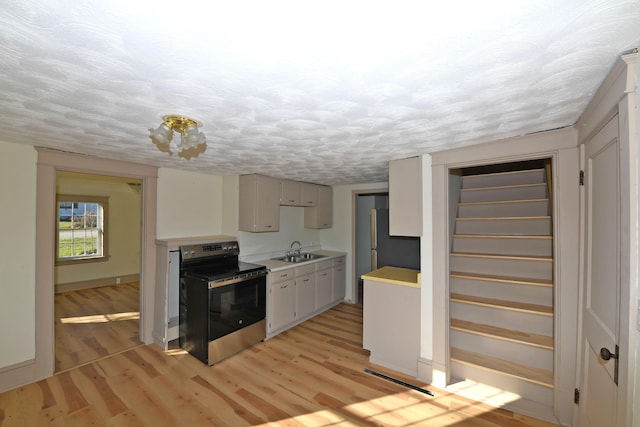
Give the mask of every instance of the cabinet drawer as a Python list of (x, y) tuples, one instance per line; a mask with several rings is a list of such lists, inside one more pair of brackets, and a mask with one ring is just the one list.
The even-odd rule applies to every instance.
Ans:
[(344, 265), (345, 263), (345, 257), (341, 257), (333, 259), (333, 264), (332, 264), (335, 268), (335, 266)]
[(295, 269), (291, 268), (292, 269), (287, 269), (269, 273), (269, 283), (278, 283), (289, 280), (293, 279), (295, 276)]
[(315, 272), (315, 266), (313, 263), (311, 264), (299, 267), (296, 268), (296, 277), (299, 277), (305, 275), (311, 274)]
[(331, 263), (334, 261), (330, 260), (326, 260), (326, 261), (317, 262), (316, 265), (316, 269), (314, 270), (318, 271), (326, 269), (331, 268), (333, 264)]

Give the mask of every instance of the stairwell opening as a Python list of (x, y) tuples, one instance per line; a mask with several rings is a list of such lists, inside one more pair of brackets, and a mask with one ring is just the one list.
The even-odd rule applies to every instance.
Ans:
[(552, 408), (554, 399), (554, 275), (551, 158), (476, 166), (449, 170), (450, 253), (449, 266), (449, 347), (451, 378), (457, 380), (470, 380), (517, 394), (523, 398)]

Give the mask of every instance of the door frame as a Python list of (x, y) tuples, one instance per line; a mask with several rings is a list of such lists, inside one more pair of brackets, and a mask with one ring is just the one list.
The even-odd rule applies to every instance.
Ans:
[(351, 300), (354, 304), (358, 302), (358, 283), (359, 277), (357, 277), (357, 241), (357, 225), (356, 227), (357, 215), (358, 197), (361, 195), (365, 196), (386, 193), (388, 196), (389, 188), (388, 187), (383, 187), (368, 189), (360, 189), (352, 190), (351, 198), (352, 212), (352, 222), (351, 226), (352, 234), (352, 267), (353, 283), (351, 295)]
[[(621, 250), (620, 287), (619, 339), (620, 355), (617, 409), (617, 417), (619, 425), (632, 425), (634, 420), (633, 405), (635, 398), (635, 385), (640, 381), (637, 377), (638, 328), (633, 326), (638, 325), (638, 288), (639, 274), (638, 263), (639, 201), (638, 186), (639, 182), (638, 147), (639, 141), (637, 108), (636, 67), (638, 53), (634, 52), (620, 57), (585, 111), (576, 124), (579, 133), (578, 138), (581, 148), (615, 115), (619, 114), (620, 176), (625, 178), (620, 180), (621, 203), (620, 208)], [(582, 351), (580, 351), (576, 366), (576, 388), (581, 387)], [(581, 246), (580, 288), (582, 293), (585, 281), (583, 262), (585, 257)], [(578, 332), (578, 339), (581, 344), (584, 340), (582, 328)], [(585, 240), (583, 223), (581, 225), (581, 243)], [(575, 407), (575, 419), (578, 420), (578, 407)]]
[(436, 153), (432, 154), (432, 186), (433, 225), (431, 230), (433, 250), (433, 306), (433, 347), (430, 354), (421, 354), (421, 364), (431, 362), (431, 366), (426, 366), (418, 371), (431, 370), (431, 380), (434, 385), (444, 387), (450, 384), (449, 347), (448, 333), (449, 329), (449, 261), (450, 245), (449, 170), (473, 166), (547, 158), (551, 158), (552, 164), (554, 201), (553, 205), (554, 249), (554, 297), (555, 303), (554, 324), (556, 350), (554, 354), (554, 407), (542, 414), (525, 403), (515, 402), (504, 407), (524, 414), (559, 421), (564, 424), (573, 424), (573, 390), (575, 383), (575, 363), (577, 356), (577, 345), (578, 261), (576, 256), (579, 246), (579, 225), (577, 220), (579, 212), (579, 192), (578, 185), (579, 163), (577, 132), (573, 127), (555, 130)]
[(55, 225), (56, 173), (58, 170), (135, 178), (142, 180), (141, 214), (140, 309), (140, 318), (139, 339), (146, 344), (151, 344), (154, 312), (154, 297), (156, 245), (157, 167), (107, 159), (41, 148), (37, 148), (38, 156), (36, 190), (36, 243), (35, 330), (36, 339), (34, 368), (25, 382), (32, 382), (52, 376), (55, 369), (54, 299)]

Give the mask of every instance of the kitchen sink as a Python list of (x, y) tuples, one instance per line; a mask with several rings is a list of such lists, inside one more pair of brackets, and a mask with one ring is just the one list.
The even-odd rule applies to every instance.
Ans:
[(323, 256), (325, 255), (321, 255), (309, 253), (300, 253), (302, 254), (298, 255), (306, 260), (311, 260), (321, 258), (325, 257)]
[(281, 261), (292, 263), (296, 263), (323, 258), (325, 255), (321, 255), (309, 253), (300, 253), (302, 254), (280, 257), (274, 259)]

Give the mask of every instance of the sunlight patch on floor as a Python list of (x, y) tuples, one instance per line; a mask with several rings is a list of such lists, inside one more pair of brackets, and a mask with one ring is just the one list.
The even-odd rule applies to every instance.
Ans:
[[(455, 408), (451, 407), (448, 393), (435, 397), (419, 395), (412, 391), (407, 391), (401, 393), (391, 394), (357, 402), (335, 410), (329, 410), (325, 409), (300, 415), (286, 419), (278, 420), (277, 425), (286, 425), (300, 423), (304, 425), (323, 427), (333, 426), (372, 425), (429, 425), (441, 427), (458, 425), (462, 422), (495, 410), (495, 408), (469, 403), (472, 413), (465, 412), (467, 406), (458, 401)], [(426, 404), (427, 401), (439, 400), (439, 396), (441, 400), (438, 404)], [(266, 423), (261, 426), (272, 425), (275, 423)]]
[(189, 353), (185, 350), (181, 348), (177, 348), (175, 349), (169, 349), (164, 351), (164, 355), (165, 354), (169, 356), (179, 356), (188, 354)]
[(523, 399), (520, 395), (484, 384), (475, 382), (470, 380), (465, 380), (460, 382), (452, 384), (446, 387), (447, 391), (479, 401), (497, 407), (502, 407), (508, 404)]
[(101, 323), (116, 321), (139, 320), (140, 318), (140, 312), (122, 312), (120, 313), (100, 314), (84, 316), (71, 317), (61, 318), (59, 322), (66, 324), (78, 324)]

